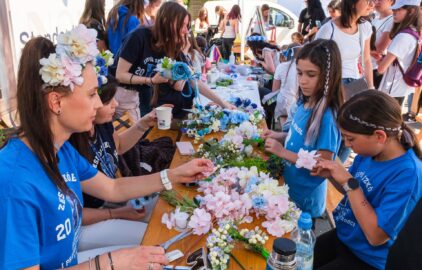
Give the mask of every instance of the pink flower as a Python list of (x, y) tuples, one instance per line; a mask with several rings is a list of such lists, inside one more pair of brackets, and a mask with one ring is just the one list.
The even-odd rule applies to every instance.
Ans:
[(269, 219), (274, 219), (279, 217), (283, 215), (287, 212), (289, 208), (289, 205), (288, 196), (278, 195), (276, 196), (270, 196), (268, 199), (268, 204), (266, 208), (265, 207), (266, 214), (266, 218)]
[(63, 81), (62, 85), (67, 86), (71, 86), (69, 87), (73, 90), (74, 89), (74, 85), (82, 85), (83, 81), (84, 81), (82, 76), (82, 66), (78, 63), (74, 63), (68, 56), (64, 55), (61, 56), (61, 61), (64, 67), (64, 70)]
[(211, 220), (211, 216), (207, 211), (206, 213), (205, 209), (198, 208), (196, 209), (195, 209), (188, 224), (188, 227), (193, 229), (193, 233), (197, 235), (200, 235), (208, 233), (208, 232), (211, 228), (212, 223)]
[(314, 150), (310, 152), (306, 151), (307, 150), (300, 149), (298, 153), (298, 158), (295, 165), (298, 168), (304, 168), (310, 170), (312, 170), (314, 166), (315, 166), (317, 162), (316, 158), (320, 156), (319, 154), (316, 154), (316, 150)]
[(284, 231), (283, 225), (280, 219), (275, 219), (277, 220), (270, 221), (266, 221), (262, 223), (262, 226), (267, 229), (268, 233), (272, 235), (278, 237), (282, 237), (285, 233), (285, 229)]

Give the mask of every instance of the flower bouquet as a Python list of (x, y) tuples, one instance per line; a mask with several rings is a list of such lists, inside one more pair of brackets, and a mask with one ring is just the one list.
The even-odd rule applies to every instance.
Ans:
[(173, 60), (171, 58), (165, 57), (163, 59), (159, 60), (159, 61), (155, 70), (159, 72), (160, 72), (161, 76), (175, 81), (182, 80), (186, 81), (190, 79), (194, 73), (193, 71), (186, 63)]
[[(267, 220), (261, 224), (266, 228), (269, 234), (280, 237), (294, 228), (301, 211), (289, 199), (287, 185), (279, 185), (278, 181), (272, 178), (267, 174), (258, 171), (256, 167), (246, 168), (235, 168), (221, 169), (218, 175), (214, 177), (211, 181), (206, 181), (200, 182), (198, 191), (202, 193), (195, 198), (197, 202), (198, 207), (192, 211), (187, 227), (193, 230), (194, 234), (205, 234), (211, 229), (213, 222), (231, 222), (237, 225), (245, 222), (250, 223), (253, 219), (252, 214), (258, 217), (263, 217)], [(163, 217), (163, 223), (167, 224), (167, 219)]]

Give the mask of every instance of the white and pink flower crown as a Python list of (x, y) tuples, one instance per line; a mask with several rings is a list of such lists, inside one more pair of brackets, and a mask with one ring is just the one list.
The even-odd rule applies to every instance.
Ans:
[(80, 85), (83, 83), (82, 70), (87, 62), (94, 61), (99, 52), (97, 48), (96, 38), (97, 34), (96, 30), (92, 29), (88, 29), (85, 25), (80, 24), (72, 30), (57, 36), (58, 41), (55, 52), (50, 54), (48, 58), (43, 58), (40, 60), (41, 68), (39, 72), (45, 84), (44, 87), (53, 86), (60, 86), (58, 85), (69, 87), (73, 91), (75, 85)]

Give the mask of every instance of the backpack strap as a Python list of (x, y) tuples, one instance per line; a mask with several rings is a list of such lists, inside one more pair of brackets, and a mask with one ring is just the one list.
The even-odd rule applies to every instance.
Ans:
[[(415, 64), (419, 55), (421, 51), (420, 40), (420, 34), (416, 31), (409, 27), (397, 32), (400, 33), (405, 33), (409, 34), (414, 37), (417, 41), (417, 43), (414, 57), (409, 67), (409, 69)], [(405, 72), (401, 66), (397, 58), (396, 58), (393, 63), (393, 64), (398, 65), (399, 69), (403, 76), (404, 76)]]
[(331, 41), (333, 39), (334, 29), (335, 29), (333, 23), (331, 19), (330, 22), (332, 28), (332, 32), (330, 38)]

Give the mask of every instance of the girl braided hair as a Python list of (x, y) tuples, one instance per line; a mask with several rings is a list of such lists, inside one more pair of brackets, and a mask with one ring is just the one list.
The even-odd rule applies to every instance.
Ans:
[[(337, 113), (343, 103), (343, 99), (341, 81), (341, 59), (339, 50), (337, 45), (333, 40), (320, 40), (316, 40), (303, 46), (297, 55), (296, 64), (298, 64), (300, 60), (308, 60), (319, 68), (320, 72), (317, 90), (314, 96), (312, 107), (312, 113), (307, 125), (307, 132), (305, 140), (305, 145), (313, 145), (317, 140), (323, 115), (327, 108), (331, 108), (335, 118)], [(302, 91), (299, 86), (299, 102), (307, 102), (310, 97), (304, 96)]]

